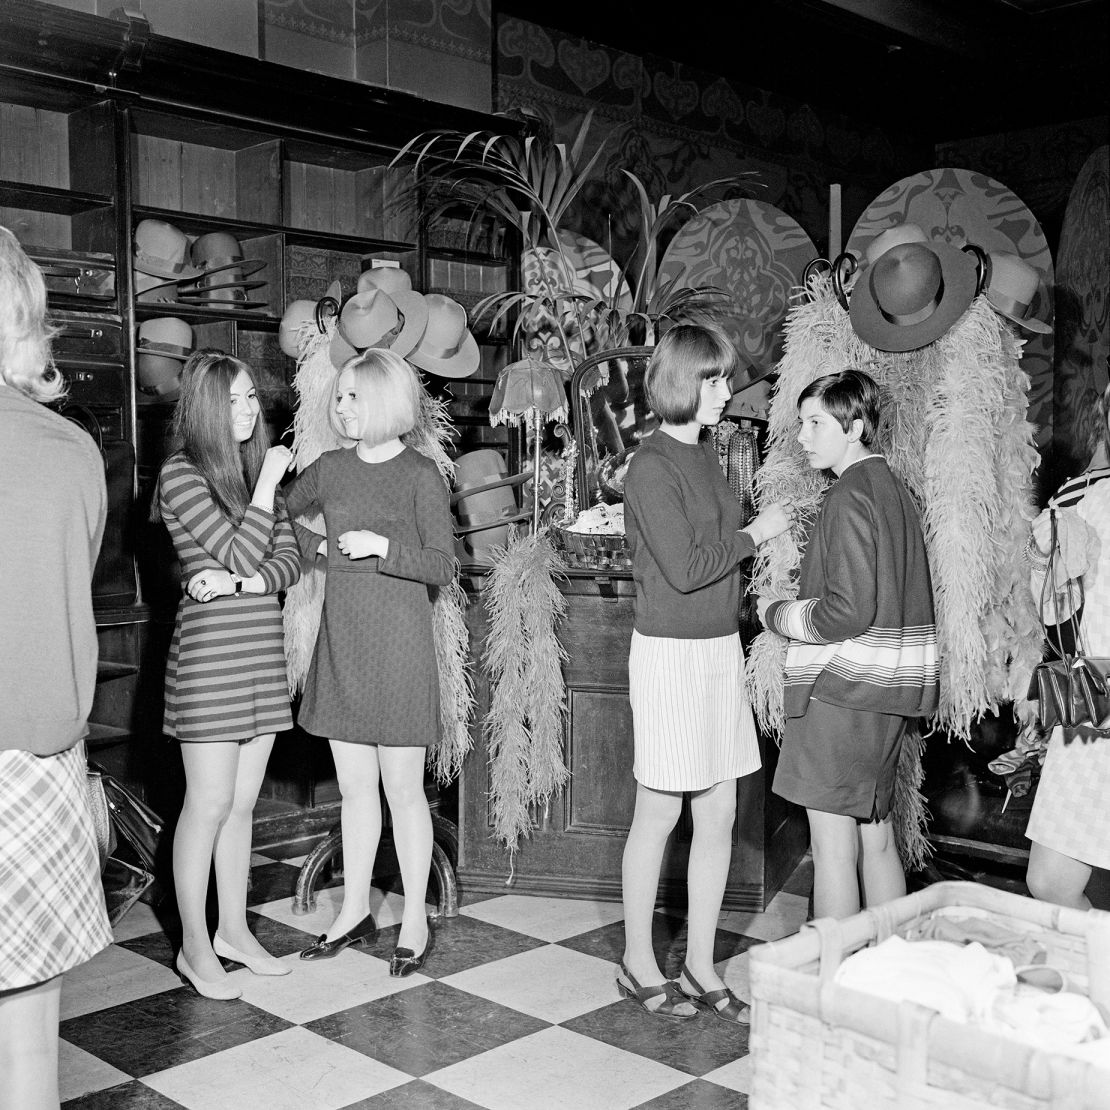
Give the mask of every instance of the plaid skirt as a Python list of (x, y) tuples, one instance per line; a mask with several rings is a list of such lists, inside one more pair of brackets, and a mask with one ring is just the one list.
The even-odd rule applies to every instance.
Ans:
[(105, 905), (92, 820), (87, 797), (84, 745), (79, 743), (75, 748), (54, 756), (40, 757), (24, 751), (0, 750), (0, 992), (43, 983), (82, 963), (113, 942)]

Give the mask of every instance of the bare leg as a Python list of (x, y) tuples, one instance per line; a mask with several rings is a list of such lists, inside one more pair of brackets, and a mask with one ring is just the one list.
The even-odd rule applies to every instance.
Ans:
[(1033, 841), (1031, 845), (1026, 880), (1030, 892), (1036, 899), (1082, 910), (1091, 909), (1091, 904), (1085, 893), (1093, 871), (1090, 866), (1064, 854)]
[(173, 844), (173, 871), (178, 908), (182, 926), (182, 950), (188, 963), (201, 979), (216, 983), (225, 981), (226, 973), (212, 950), (205, 914), (205, 908), (216, 837), (232, 807), (239, 756), (237, 743), (208, 742), (180, 744), (186, 779), (186, 793)]
[(274, 734), (266, 734), (238, 747), (238, 759), (233, 796), (230, 812), (217, 832), (214, 847), (215, 875), (219, 906), (218, 933), (224, 940), (248, 955), (266, 955), (265, 951), (248, 929), (246, 917), (246, 894), (250, 863), (253, 812), (274, 740)]
[(732, 833), (736, 809), (736, 779), (728, 779), (692, 796), (693, 833), (688, 864), (688, 934), (686, 966), (705, 992), (719, 990), (725, 985), (714, 970), (713, 954), (715, 935), (732, 853)]
[(870, 908), (906, 895), (905, 875), (897, 849), (890, 816), (881, 822), (866, 823), (857, 826), (860, 844), (860, 871), (864, 905)]
[(340, 912), (327, 933), (329, 939), (335, 939), (358, 925), (370, 911), (369, 905), (372, 874), (380, 838), (382, 820), (379, 787), (379, 750), (377, 745), (330, 741), (342, 799), (341, 822), (343, 842), (344, 892)]
[(424, 950), (428, 936), (426, 894), (432, 858), (433, 828), (424, 785), (424, 769), (426, 749), (422, 747), (382, 747), (378, 749), (382, 780), (391, 814), (395, 846), (400, 868), (405, 900), (401, 927), (397, 944), (418, 954)]
[[(652, 948), (651, 931), (663, 852), (681, 811), (682, 793), (656, 791), (638, 783), (634, 815), (623, 856), (622, 881), (625, 933), (624, 966), (642, 987), (657, 985), (665, 981)], [(695, 1007), (682, 1004), (676, 1008), (676, 1013), (694, 1013)]]
[(58, 1076), (58, 1042), (59, 1008), (62, 977), (58, 977), (25, 989), (0, 992), (0, 1077), (0, 1110), (59, 1110)]
[(853, 817), (807, 809), (814, 867), (814, 917), (846, 918), (860, 910), (860, 894), (857, 867), (859, 840), (856, 821)]

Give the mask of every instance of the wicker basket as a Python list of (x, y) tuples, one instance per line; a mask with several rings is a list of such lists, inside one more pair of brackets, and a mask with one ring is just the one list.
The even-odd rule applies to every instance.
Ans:
[(576, 533), (557, 525), (553, 525), (550, 533), (553, 547), (560, 553), (568, 567), (577, 569), (600, 570), (631, 570), (631, 556), (626, 537), (622, 534)]
[(752, 1023), (750, 1038), (752, 1073), (749, 1107), (753, 1110), (979, 1110), (986, 1108), (1091, 1110), (1110, 1107), (1110, 1072), (1096, 1065), (947, 1019), (916, 1003), (897, 1003), (844, 987), (832, 981), (835, 970), (845, 955), (909, 929), (943, 906), (974, 907), (989, 911), (1001, 924), (1027, 932), (1048, 950), (1048, 962), (1082, 985), (1087, 982), (1087, 928), (1097, 922), (1104, 928), (1110, 914), (1064, 909), (973, 883), (944, 882), (842, 921), (820, 920), (789, 939), (756, 947), (751, 954)]

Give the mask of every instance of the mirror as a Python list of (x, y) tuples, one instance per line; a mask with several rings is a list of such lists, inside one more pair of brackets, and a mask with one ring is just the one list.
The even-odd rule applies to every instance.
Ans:
[(624, 501), (623, 481), (635, 447), (659, 425), (656, 416), (649, 411), (644, 394), (644, 379), (653, 347), (628, 347), (602, 352), (587, 359), (575, 369), (570, 385), (573, 425), (578, 453), (576, 463), (576, 499), (580, 511), (600, 501), (611, 504)]

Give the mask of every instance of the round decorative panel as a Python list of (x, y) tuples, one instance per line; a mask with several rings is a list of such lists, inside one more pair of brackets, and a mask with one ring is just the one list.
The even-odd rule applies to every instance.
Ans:
[(771, 369), (782, 355), (782, 330), (792, 289), (801, 285), (803, 270), (819, 254), (806, 233), (793, 218), (770, 204), (747, 199), (734, 199), (711, 205), (682, 226), (667, 247), (661, 265), (661, 277), (664, 282), (678, 275), (680, 287), (714, 286), (727, 293), (732, 301), (730, 314), (724, 324), (753, 376)]

